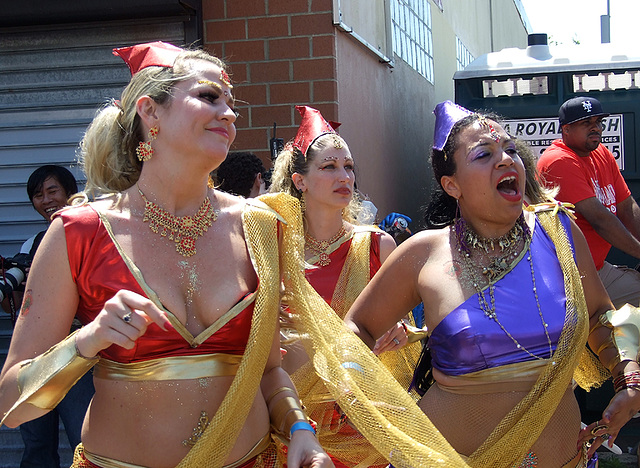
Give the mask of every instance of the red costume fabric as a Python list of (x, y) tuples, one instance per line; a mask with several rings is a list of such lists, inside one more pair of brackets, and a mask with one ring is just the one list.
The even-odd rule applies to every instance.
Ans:
[(132, 46), (113, 49), (113, 55), (119, 56), (125, 61), (131, 72), (132, 76), (144, 68), (151, 66), (172, 67), (176, 58), (183, 50), (171, 44), (165, 42), (158, 41)]
[[(128, 267), (98, 214), (90, 204), (63, 210), (56, 215), (62, 219), (64, 224), (69, 261), (73, 280), (76, 284), (79, 296), (78, 310), (76, 315), (83, 324), (91, 322), (98, 314), (106, 301), (110, 299), (120, 290), (128, 290), (148, 297)], [(114, 345), (100, 352), (101, 357), (120, 363), (138, 362), (171, 356), (187, 356), (219, 353), (243, 355), (250, 331), (254, 301), (229, 317), (224, 316), (202, 333), (220, 326), (223, 320), (227, 320), (220, 329), (201, 344), (190, 342), (176, 330), (165, 331), (154, 323), (150, 324), (144, 336), (137, 340), (134, 348), (130, 350)], [(250, 292), (238, 301), (251, 296), (256, 292)]]
[[(339, 245), (341, 246), (329, 255), (330, 263), (324, 267), (316, 266), (305, 269), (305, 274), (308, 281), (321, 296), (330, 304), (341, 272), (350, 250), (352, 238)], [(380, 254), (380, 241), (382, 234), (381, 232), (371, 232), (370, 262), (370, 278), (381, 268)]]
[(322, 135), (331, 133), (336, 134), (335, 130), (342, 124), (331, 121), (326, 121), (318, 110), (307, 106), (296, 106), (296, 110), (302, 115), (302, 121), (296, 135), (292, 143), (293, 146), (297, 148), (306, 156), (309, 147)]
[[(305, 270), (305, 275), (308, 281), (330, 306), (337, 283), (344, 265), (348, 257), (353, 238), (350, 239), (344, 242), (334, 251), (329, 255), (330, 263), (325, 266), (314, 266)], [(380, 254), (380, 241), (382, 234), (381, 232), (371, 232), (370, 257), (369, 263), (370, 267), (370, 279), (381, 268)], [(348, 424), (344, 424), (344, 418), (342, 414), (335, 410), (332, 415), (331, 427), (339, 427), (339, 433), (347, 440), (351, 439), (362, 438), (361, 434)], [(350, 466), (343, 463), (337, 458), (330, 453), (329, 454), (336, 468), (350, 468)]]
[[(556, 198), (560, 201), (575, 204), (588, 198), (597, 197), (600, 202), (615, 215), (617, 214), (616, 205), (630, 196), (631, 192), (623, 178), (611, 152), (602, 144), (587, 157), (581, 157), (563, 143), (562, 139), (557, 139), (542, 154), (538, 162), (538, 169), (546, 185), (550, 187), (559, 186), (560, 190)], [(598, 234), (587, 220), (576, 212), (578, 225), (586, 237), (596, 268), (600, 270), (610, 249), (611, 245)]]

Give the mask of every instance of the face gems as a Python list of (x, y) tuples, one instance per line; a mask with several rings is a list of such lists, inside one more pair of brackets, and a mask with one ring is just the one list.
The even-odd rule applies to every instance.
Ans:
[(339, 149), (341, 149), (343, 146), (342, 141), (336, 136), (334, 136), (333, 139), (334, 148)]
[(231, 89), (233, 89), (233, 84), (232, 86), (231, 80), (229, 76), (226, 71), (221, 69), (220, 75), (219, 77), (220, 81), (221, 81)]
[[(217, 83), (213, 82), (209, 80), (200, 80), (196, 83), (201, 84), (205, 84), (210, 86), (214, 88), (220, 92), (225, 96), (229, 96), (229, 92), (225, 90), (223, 90), (221, 86)], [(230, 88), (232, 88), (232, 86), (228, 85)]]
[(481, 127), (485, 128), (489, 132), (490, 138), (499, 143), (501, 139), (501, 138), (499, 134), (496, 130), (489, 122), (486, 118), (485, 116), (479, 116), (478, 121)]

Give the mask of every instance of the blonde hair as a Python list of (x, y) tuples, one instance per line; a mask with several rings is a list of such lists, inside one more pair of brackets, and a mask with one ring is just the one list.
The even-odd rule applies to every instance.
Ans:
[(143, 134), (141, 122), (136, 110), (136, 101), (143, 96), (148, 96), (161, 105), (170, 104), (174, 86), (179, 82), (192, 78), (194, 72), (187, 62), (195, 60), (202, 60), (210, 62), (226, 71), (226, 65), (219, 59), (202, 50), (185, 50), (179, 54), (171, 68), (156, 66), (146, 67), (135, 74), (123, 91), (119, 101), (112, 100), (99, 110), (86, 131), (79, 148), (79, 159), (87, 178), (85, 192), (95, 196), (120, 192), (127, 189), (137, 182), (143, 164), (137, 159), (135, 150), (139, 142), (147, 138)]
[[(285, 145), (285, 149), (280, 152), (275, 161), (269, 192), (274, 193), (282, 192), (300, 199), (302, 198), (302, 192), (298, 190), (293, 182), (292, 175), (298, 173), (304, 176), (308, 174), (309, 170), (309, 163), (314, 160), (325, 149), (329, 147), (334, 147), (334, 142), (336, 139), (348, 150), (348, 146), (344, 139), (337, 134), (324, 134), (319, 137), (309, 146), (306, 158), (298, 148), (294, 147), (290, 144)], [(356, 224), (357, 215), (361, 210), (361, 200), (355, 190), (353, 196), (349, 204), (343, 211), (343, 218), (348, 222)]]

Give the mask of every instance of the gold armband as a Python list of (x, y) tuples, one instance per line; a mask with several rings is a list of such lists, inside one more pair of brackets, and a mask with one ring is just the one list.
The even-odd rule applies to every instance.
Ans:
[(600, 358), (601, 353), (606, 349), (614, 349), (616, 354), (607, 361), (602, 363), (613, 375), (613, 370), (621, 361), (621, 357), (619, 352), (614, 342), (613, 329), (609, 327), (610, 333), (606, 340), (602, 343), (596, 352), (596, 355)]
[(419, 328), (403, 322), (403, 326), (408, 339), (408, 344), (414, 343), (422, 340), (428, 337), (429, 334), (426, 328)]
[(603, 325), (613, 327), (613, 343), (618, 351), (618, 361), (614, 363), (612, 359), (613, 367), (622, 361), (628, 360), (637, 361), (640, 350), (640, 309), (629, 304), (626, 304), (619, 309), (608, 311), (599, 318)]
[(294, 389), (287, 387), (279, 387), (267, 400), (267, 405), (269, 405), (275, 396), (280, 393), (287, 391), (293, 394), (293, 396), (286, 396), (281, 398), (274, 404), (270, 410), (270, 417), (272, 426), (277, 433), (289, 439), (293, 425), (300, 422), (308, 423), (309, 420)]
[(80, 355), (75, 344), (75, 332), (36, 358), (25, 361), (21, 364), (17, 377), (20, 396), (18, 400), (6, 414), (2, 420), (24, 403), (28, 403), (45, 410), (51, 410), (60, 402), (75, 383), (98, 362), (99, 357), (87, 358)]

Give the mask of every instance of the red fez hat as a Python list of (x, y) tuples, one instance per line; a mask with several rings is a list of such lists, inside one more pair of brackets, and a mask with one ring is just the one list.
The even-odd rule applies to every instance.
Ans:
[(176, 57), (184, 50), (171, 44), (159, 41), (113, 49), (113, 54), (121, 57), (128, 66), (131, 72), (132, 76), (144, 68), (150, 66), (173, 67)]
[(297, 133), (292, 143), (292, 145), (300, 150), (305, 156), (309, 147), (321, 136), (327, 134), (338, 134), (334, 131), (342, 124), (335, 122), (325, 120), (320, 112), (316, 109), (306, 106), (296, 106), (296, 110), (301, 114), (302, 120)]

